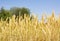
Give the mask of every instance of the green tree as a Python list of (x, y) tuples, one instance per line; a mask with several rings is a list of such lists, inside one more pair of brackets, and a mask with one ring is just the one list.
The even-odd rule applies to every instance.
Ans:
[(6, 10), (2, 7), (0, 11), (0, 19), (3, 18), (1, 19), (6, 20), (7, 17), (11, 17), (10, 16), (9, 10)]
[(30, 16), (30, 10), (27, 8), (22, 7), (24, 8), (22, 8), (14, 7), (10, 9), (10, 11), (12, 14), (13, 15), (20, 16), (24, 17), (24, 13), (25, 14), (29, 16)]
[(16, 7), (12, 7), (14, 8), (10, 8), (10, 11), (12, 15), (14, 15), (19, 16), (20, 8)]
[(25, 15), (30, 16), (30, 10), (27, 8), (23, 8), (25, 7), (21, 8), (20, 15), (20, 16), (24, 16), (24, 14), (27, 14)]

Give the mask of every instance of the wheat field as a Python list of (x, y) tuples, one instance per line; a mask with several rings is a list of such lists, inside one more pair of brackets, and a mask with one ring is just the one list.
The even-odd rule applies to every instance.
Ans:
[[(39, 18), (35, 17), (31, 20), (30, 21), (30, 17), (26, 17), (26, 15), (25, 15), (23, 20), (22, 17), (19, 17), (19, 20), (17, 17), (15, 20), (15, 16), (16, 15), (12, 16), (13, 17), (9, 19), (9, 24), (7, 21), (3, 21), (1, 18), (0, 25), (0, 41), (60, 41), (60, 17), (56, 18), (54, 14), (52, 14), (52, 15), (48, 17), (47, 18), (47, 15), (45, 19), (43, 15), (42, 18), (39, 22), (38, 19)], [(7, 19), (6, 18), (6, 20), (7, 20)]]

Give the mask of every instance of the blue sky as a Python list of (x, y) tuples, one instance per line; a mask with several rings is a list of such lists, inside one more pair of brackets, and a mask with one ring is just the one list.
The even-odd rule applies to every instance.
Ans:
[(58, 15), (60, 12), (60, 0), (0, 0), (0, 9), (2, 6), (5, 7), (7, 9), (11, 8), (12, 7), (26, 7), (30, 9), (31, 11), (32, 12), (39, 16), (39, 18), (42, 14), (43, 13), (45, 12), (47, 14), (51, 14), (54, 9), (56, 15)]

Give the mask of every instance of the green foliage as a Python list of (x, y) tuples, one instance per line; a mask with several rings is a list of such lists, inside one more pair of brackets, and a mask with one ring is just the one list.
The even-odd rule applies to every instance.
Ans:
[(6, 18), (11, 16), (9, 12), (9, 10), (6, 10), (2, 7), (0, 11), (0, 19), (3, 18), (1, 19), (6, 20)]
[(27, 8), (23, 8), (25, 7), (21, 8), (20, 15), (23, 16), (24, 16), (25, 13), (27, 15), (30, 16), (30, 10)]
[(27, 8), (23, 8), (25, 7), (21, 8), (15, 7), (9, 9), (11, 10), (6, 10), (2, 7), (0, 11), (0, 19), (3, 18), (1, 19), (6, 20), (7, 17), (11, 17), (10, 18), (14, 15), (17, 17), (22, 16), (24, 19), (24, 14), (27, 14), (25, 15), (30, 16), (30, 10)]
[(14, 7), (10, 9), (11, 14), (14, 15), (19, 16), (20, 8)]
[(30, 10), (27, 8), (22, 7), (24, 8), (22, 8), (14, 7), (10, 9), (10, 13), (11, 11), (12, 15), (16, 15), (17, 16), (15, 17), (20, 16), (24, 17), (24, 13), (25, 14), (29, 16), (30, 16)]

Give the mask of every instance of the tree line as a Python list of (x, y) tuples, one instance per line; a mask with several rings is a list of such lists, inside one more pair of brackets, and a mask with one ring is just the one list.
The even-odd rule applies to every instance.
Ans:
[(21, 16), (24, 18), (24, 14), (27, 14), (25, 15), (30, 16), (30, 12), (31, 13), (29, 9), (24, 7), (21, 8), (15, 7), (10, 8), (9, 10), (5, 9), (4, 8), (3, 6), (0, 10), (0, 21), (1, 19), (6, 20), (7, 17), (10, 17), (11, 18), (14, 14), (16, 17)]

